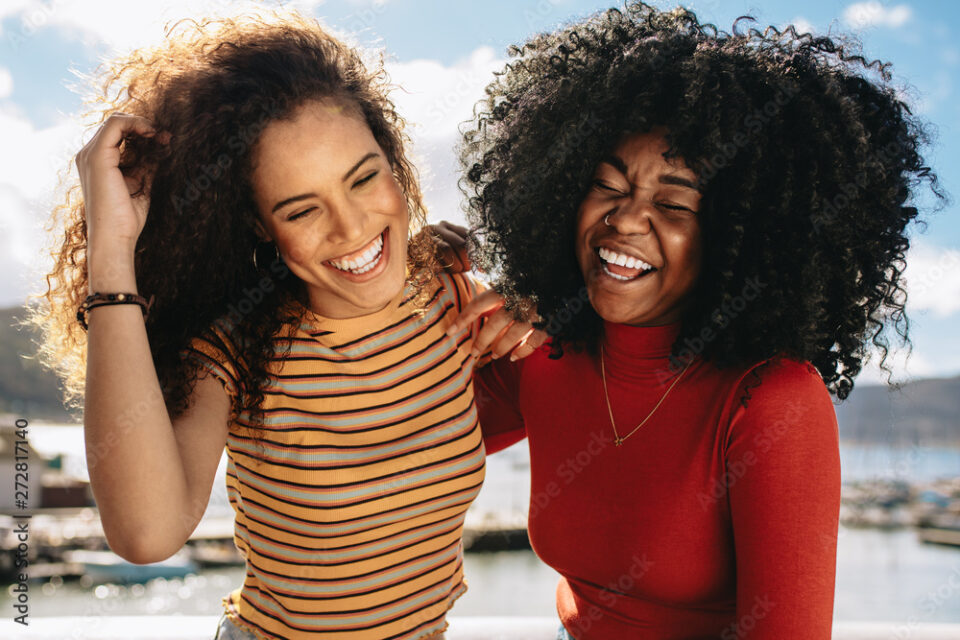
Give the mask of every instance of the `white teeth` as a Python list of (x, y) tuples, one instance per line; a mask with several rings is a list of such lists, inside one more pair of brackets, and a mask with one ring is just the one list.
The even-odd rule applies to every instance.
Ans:
[(604, 247), (599, 247), (599, 256), (608, 263), (633, 269), (638, 269), (648, 270), (653, 268), (652, 265), (628, 255), (613, 251)]
[(357, 258), (345, 261), (329, 260), (330, 264), (343, 271), (349, 271), (356, 274), (362, 274), (376, 266), (382, 253), (383, 241), (383, 236), (382, 234), (374, 241), (373, 245)]

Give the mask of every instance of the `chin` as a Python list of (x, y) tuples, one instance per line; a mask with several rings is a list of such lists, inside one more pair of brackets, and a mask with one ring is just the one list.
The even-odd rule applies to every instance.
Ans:
[(614, 297), (604, 291), (598, 292), (592, 289), (588, 290), (591, 304), (594, 310), (604, 321), (621, 324), (639, 324), (649, 322), (649, 313), (638, 308), (642, 305), (631, 305), (621, 298)]

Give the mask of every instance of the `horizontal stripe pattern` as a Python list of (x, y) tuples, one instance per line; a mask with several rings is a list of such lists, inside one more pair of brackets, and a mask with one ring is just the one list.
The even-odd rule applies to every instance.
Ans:
[[(484, 478), (484, 453), (467, 361), (479, 323), (450, 338), (444, 332), (481, 286), (466, 276), (442, 274), (434, 281), (426, 307), (418, 315), (408, 301), (409, 289), (398, 295), (388, 308), (350, 323), (328, 322), (311, 314), (292, 337), (277, 338), (278, 357), (271, 362), (271, 377), (265, 390), (263, 438), (255, 442), (246, 430), (251, 416), (242, 413), (230, 427), (227, 443), (227, 496), (236, 513), (235, 542), (248, 567), (243, 585), (223, 599), (233, 622), (263, 638), (414, 639), (437, 635), (446, 628), (445, 613), (466, 588), (462, 570), (462, 526), (466, 510), (479, 491)], [(238, 391), (234, 345), (218, 327), (212, 336), (194, 339), (182, 354), (218, 378), (231, 396)]]

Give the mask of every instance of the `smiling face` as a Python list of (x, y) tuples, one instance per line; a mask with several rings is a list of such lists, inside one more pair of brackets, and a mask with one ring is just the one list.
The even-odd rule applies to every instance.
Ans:
[(576, 256), (586, 283), (591, 304), (605, 321), (635, 325), (661, 325), (679, 321), (700, 272), (702, 245), (698, 217), (700, 194), (696, 187), (697, 176), (678, 157), (668, 162), (663, 156), (668, 147), (662, 128), (626, 137), (597, 168), (591, 188), (581, 204), (577, 215)]
[(263, 131), (255, 149), (252, 185), (260, 216), (258, 231), (263, 238), (275, 242), (285, 263), (306, 285), (310, 309), (328, 318), (348, 318), (372, 313), (384, 307), (402, 289), (406, 274), (408, 211), (405, 196), (394, 176), (391, 164), (362, 117), (354, 110), (337, 101), (310, 101), (296, 111), (292, 119), (272, 122)]

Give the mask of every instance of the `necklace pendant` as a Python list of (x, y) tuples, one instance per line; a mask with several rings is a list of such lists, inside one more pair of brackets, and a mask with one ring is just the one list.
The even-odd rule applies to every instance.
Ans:
[(619, 437), (618, 436), (615, 440), (615, 446), (622, 446), (623, 440), (623, 438)]

